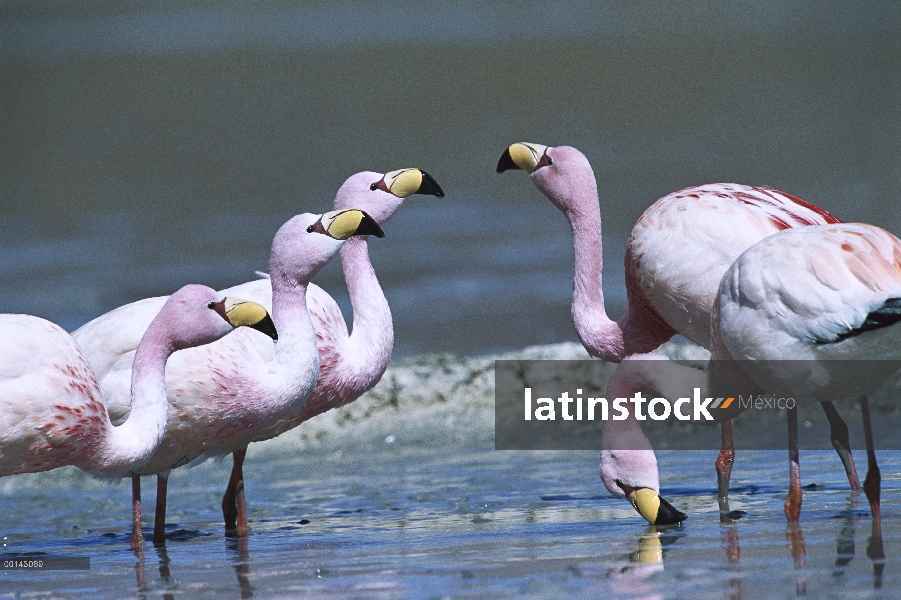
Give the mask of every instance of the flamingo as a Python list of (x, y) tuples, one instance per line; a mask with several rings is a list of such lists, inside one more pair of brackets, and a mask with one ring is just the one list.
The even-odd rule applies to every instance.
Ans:
[[(896, 363), (885, 361), (901, 359), (898, 338), (901, 326), (901, 240), (881, 228), (869, 224), (851, 223), (824, 225), (786, 231), (770, 237), (747, 249), (727, 270), (718, 289), (712, 320), (715, 347), (722, 347), (760, 387), (770, 391), (821, 401), (860, 395), (869, 469), (863, 486), (876, 524), (880, 521), (879, 490), (881, 478), (874, 454), (867, 393), (896, 369)], [(790, 472), (790, 487), (784, 510), (790, 523), (799, 521), (802, 497), (798, 453), (796, 410), (788, 412)]]
[[(607, 490), (615, 496), (628, 499), (637, 512), (652, 525), (678, 524), (686, 519), (687, 515), (677, 510), (659, 494), (659, 477), (656, 457), (652, 446), (631, 410), (626, 420), (604, 420), (602, 432), (602, 448), (599, 469), (599, 475)], [(651, 353), (625, 356), (608, 381), (607, 398), (630, 398), (636, 390), (645, 392), (651, 397), (663, 396), (673, 398), (683, 394), (669, 393), (664, 391), (676, 381), (683, 382), (682, 390), (706, 384), (706, 378), (697, 370), (670, 362), (666, 355)], [(655, 361), (650, 369), (644, 361)], [(677, 369), (666, 369), (673, 364)], [(698, 378), (697, 383), (691, 381)]]
[[(132, 475), (148, 461), (166, 434), (168, 410), (166, 395), (165, 367), (170, 355), (179, 350), (213, 342), (240, 326), (251, 327), (276, 339), (276, 331), (266, 310), (258, 304), (224, 296), (205, 286), (187, 285), (171, 296), (145, 331), (136, 351), (130, 389), (131, 410), (127, 419), (119, 426), (112, 425), (102, 400), (99, 385), (82, 352), (71, 336), (55, 324), (32, 315), (10, 314), (0, 316), (0, 476), (45, 471), (71, 464), (99, 476), (114, 478)], [(132, 548), (140, 548), (143, 544), (140, 526), (140, 496), (133, 498)]]
[[(363, 211), (348, 209), (317, 215), (306, 213), (293, 217), (278, 230), (273, 241), (270, 260), (272, 317), (280, 336), (277, 344), (252, 332), (241, 331), (214, 344), (181, 352), (173, 357), (167, 370), (168, 395), (171, 407), (166, 435), (152, 457), (135, 472), (140, 475), (167, 474), (172, 469), (216, 455), (212, 452), (224, 439), (255, 427), (265, 426), (299, 410), (306, 402), (319, 375), (319, 362), (314, 332), (307, 305), (306, 294), (310, 280), (339, 250), (347, 238), (356, 235), (384, 235), (375, 221)], [(144, 329), (143, 325), (165, 298), (152, 298), (121, 307), (88, 323), (72, 334), (89, 363), (95, 365), (104, 400), (111, 415), (122, 415), (122, 382), (130, 376), (135, 355), (129, 348)], [(163, 526), (156, 519), (154, 541), (162, 541)]]
[[(233, 452), (233, 468), (222, 504), (226, 530), (245, 536), (249, 531), (244, 490), (243, 464), (249, 443), (274, 438), (315, 416), (354, 401), (378, 383), (390, 362), (394, 336), (390, 308), (379, 284), (368, 255), (368, 242), (364, 236), (347, 240), (340, 253), (353, 313), (353, 326), (350, 334), (339, 306), (326, 292), (313, 284), (308, 290), (308, 301), (316, 333), (320, 364), (319, 379), (306, 405), (298, 412), (270, 426), (253, 429), (223, 442), (222, 453)], [(334, 210), (356, 206), (366, 211), (379, 225), (383, 225), (394, 216), (406, 197), (415, 194), (443, 197), (444, 193), (437, 181), (424, 170), (409, 168), (386, 173), (360, 172), (348, 178), (338, 191), (334, 201)], [(243, 294), (266, 305), (272, 295), (268, 281), (261, 279), (230, 288), (225, 293)]]
[[(573, 232), (575, 265), (572, 316), (577, 335), (590, 355), (612, 362), (620, 362), (624, 356), (650, 352), (677, 333), (702, 346), (711, 347), (710, 318), (719, 283), (727, 269), (742, 252), (764, 238), (786, 229), (839, 222), (832, 214), (797, 197), (773, 189), (729, 183), (714, 183), (686, 188), (663, 197), (647, 209), (633, 227), (625, 252), (627, 309), (620, 321), (612, 321), (606, 314), (602, 284), (601, 216), (594, 173), (586, 157), (575, 148), (564, 146), (551, 147), (532, 143), (515, 143), (506, 149), (497, 163), (497, 172), (519, 168), (529, 173), (534, 184), (568, 218)], [(853, 489), (858, 487), (846, 426), (831, 404), (823, 404), (832, 427), (832, 440), (846, 469)], [(719, 499), (725, 503), (734, 455), (730, 421), (723, 421), (723, 447), (716, 463)]]
[[(355, 400), (377, 384), (389, 364), (393, 345), (393, 329), (390, 309), (378, 282), (368, 255), (368, 242), (364, 236), (347, 239), (340, 253), (354, 316), (352, 334), (348, 330), (338, 304), (323, 290), (314, 284), (309, 286), (307, 299), (317, 336), (317, 345), (320, 357), (320, 377), (306, 405), (297, 413), (269, 427), (263, 427), (229, 438), (210, 453), (233, 455), (233, 468), (222, 503), (226, 531), (244, 535), (250, 533), (244, 489), (243, 465), (249, 443), (273, 438), (317, 415)], [(335, 195), (334, 208), (340, 210), (354, 206), (361, 207), (380, 225), (385, 224), (402, 205), (405, 198), (414, 194), (445, 196), (436, 180), (424, 170), (409, 168), (384, 173), (360, 172), (347, 179)], [(229, 288), (222, 293), (241, 294), (271, 307), (272, 289), (269, 279), (263, 278)], [(162, 541), (164, 533), (167, 473), (158, 474), (154, 540)], [(154, 305), (142, 307), (144, 321), (152, 317)]]

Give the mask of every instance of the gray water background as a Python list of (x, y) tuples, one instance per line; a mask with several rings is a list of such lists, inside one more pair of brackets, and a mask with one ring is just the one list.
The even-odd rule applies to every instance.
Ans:
[[(624, 311), (622, 250), (632, 224), (655, 199), (683, 187), (716, 180), (770, 186), (817, 203), (846, 221), (866, 220), (899, 233), (901, 177), (901, 10), (896, 3), (790, 2), (649, 2), (212, 2), (6, 1), (0, 9), (0, 311), (38, 314), (72, 329), (119, 305), (197, 282), (221, 288), (245, 281), (267, 266), (269, 245), (276, 229), (294, 213), (327, 210), (342, 180), (357, 171), (420, 167), (434, 175), (447, 192), (447, 198), (411, 197), (387, 228), (388, 238), (371, 243), (373, 261), (395, 316), (396, 356), (445, 351), (469, 354), (575, 339), (569, 316), (572, 244), (567, 222), (521, 172), (493, 172), (503, 148), (516, 141), (576, 145), (596, 169), (604, 221), (605, 290), (614, 318)], [(316, 279), (349, 310), (337, 261)]]
[[(372, 258), (394, 313), (397, 358), (447, 351), (470, 356), (575, 338), (570, 319), (572, 248), (568, 224), (521, 173), (493, 173), (499, 153), (512, 141), (575, 145), (587, 155), (597, 174), (604, 223), (605, 291), (613, 318), (624, 311), (622, 252), (631, 225), (655, 199), (682, 187), (715, 180), (768, 185), (817, 203), (846, 221), (865, 220), (901, 233), (901, 35), (901, 10), (896, 3), (793, 2), (493, 2), (122, 2), (0, 1), (0, 311), (38, 314), (72, 329), (116, 306), (198, 282), (221, 288), (247, 280), (266, 266), (272, 234), (297, 212), (327, 210), (341, 181), (354, 172), (416, 166), (437, 177), (447, 198), (412, 197), (371, 246)], [(659, 453), (663, 493), (691, 516), (682, 530), (663, 534), (665, 570), (635, 564), (643, 539), (654, 536), (625, 502), (608, 496), (597, 477), (597, 452), (500, 453), (492, 450), (491, 402), (431, 383), (445, 403), (405, 398), (372, 413), (362, 401), (250, 450), (246, 475), (254, 534), (244, 544), (223, 538), (218, 504), (229, 464), (210, 463), (172, 474), (168, 546), (145, 551), (143, 565), (127, 548), (129, 486), (102, 484), (73, 469), (0, 480), (0, 515), (6, 551), (92, 556), (91, 572), (4, 573), (0, 597), (480, 597), (525, 596), (712, 597), (866, 597), (888, 595), (899, 586), (898, 453), (882, 453), (885, 562), (881, 591), (866, 549), (870, 525), (865, 499), (850, 495), (833, 452), (803, 453), (802, 473), (807, 489), (802, 520), (806, 559), (793, 559), (781, 507), (788, 473), (783, 452), (739, 453), (734, 473), (733, 506), (749, 513), (732, 529), (719, 525), (714, 495), (714, 453)], [(332, 264), (316, 279), (350, 311), (338, 264)], [(454, 371), (440, 356), (415, 367), (429, 374)], [(741, 547), (741, 560), (730, 564), (726, 552), (735, 533)], [(152, 481), (145, 478), (145, 502), (152, 502)]]

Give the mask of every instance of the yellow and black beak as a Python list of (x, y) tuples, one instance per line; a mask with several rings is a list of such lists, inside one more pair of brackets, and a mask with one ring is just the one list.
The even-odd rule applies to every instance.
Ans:
[(277, 341), (278, 335), (274, 324), (270, 316), (264, 307), (257, 303), (236, 298), (227, 297), (218, 302), (209, 302), (208, 307), (216, 312), (235, 328), (242, 326), (249, 327), (257, 330)]
[(526, 143), (515, 143), (508, 147), (502, 155), (498, 162), (496, 170), (500, 173), (510, 169), (521, 169), (526, 171), (531, 174), (538, 169), (545, 166), (549, 166), (554, 163), (547, 154), (548, 147), (540, 144)]
[(353, 236), (373, 235), (379, 238), (386, 236), (381, 228), (373, 218), (364, 211), (357, 209), (346, 209), (325, 213), (317, 223), (308, 230), (324, 233), (338, 240), (345, 240)]
[(431, 195), (441, 198), (445, 195), (437, 181), (425, 171), (413, 168), (409, 168), (389, 172), (384, 175), (382, 179), (370, 185), (372, 191), (378, 189), (390, 193), (400, 198), (415, 194)]
[(686, 519), (687, 515), (676, 509), (653, 489), (641, 487), (637, 488), (629, 486), (617, 480), (617, 484), (625, 493), (628, 500), (639, 514), (652, 525), (663, 525), (678, 524)]

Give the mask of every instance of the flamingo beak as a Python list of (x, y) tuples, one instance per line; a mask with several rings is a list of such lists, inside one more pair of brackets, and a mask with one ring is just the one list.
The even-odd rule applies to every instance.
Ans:
[(539, 168), (553, 164), (546, 153), (548, 147), (540, 144), (524, 143), (515, 143), (508, 147), (502, 155), (498, 162), (496, 170), (499, 174), (509, 169), (521, 169), (526, 171), (531, 174)]
[(243, 326), (258, 330), (274, 340), (278, 341), (278, 335), (274, 323), (265, 308), (257, 303), (236, 298), (227, 297), (219, 302), (212, 302), (207, 306), (215, 311), (234, 327), (239, 327)]
[(627, 496), (630, 502), (643, 518), (653, 525), (662, 525), (679, 524), (687, 518), (687, 515), (676, 509), (655, 491), (648, 488), (640, 488)]
[(618, 481), (616, 482), (625, 493), (628, 500), (639, 514), (651, 525), (664, 525), (679, 524), (687, 518), (686, 514), (676, 509), (653, 489), (641, 487), (633, 488)]
[(384, 233), (376, 221), (367, 212), (357, 209), (345, 209), (328, 212), (324, 214), (317, 223), (309, 227), (307, 231), (311, 232), (315, 231), (326, 234), (338, 240), (345, 240), (352, 236), (373, 235), (380, 238), (384, 237)]
[(419, 169), (409, 168), (389, 172), (385, 174), (381, 180), (371, 184), (370, 189), (374, 190), (378, 189), (393, 194), (401, 199), (413, 194), (432, 195), (441, 198), (445, 195), (437, 181), (428, 173)]

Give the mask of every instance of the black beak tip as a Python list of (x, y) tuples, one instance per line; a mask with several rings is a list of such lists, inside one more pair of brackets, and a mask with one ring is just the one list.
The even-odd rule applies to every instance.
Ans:
[(261, 321), (253, 327), (276, 341), (278, 340), (278, 334), (270, 315), (267, 314)]
[(682, 523), (683, 521), (687, 519), (687, 515), (673, 507), (670, 503), (662, 498), (660, 498), (660, 506), (657, 519), (655, 521), (654, 525), (673, 525)]
[(364, 211), (361, 211), (364, 216), (362, 221), (359, 226), (355, 235), (373, 235), (378, 238), (384, 238), (385, 234), (379, 225), (369, 214)]
[(513, 160), (509, 150), (509, 148), (507, 148), (502, 155), (497, 163), (496, 172), (501, 173), (507, 170), (514, 169), (520, 169)]
[(432, 195), (439, 198), (443, 198), (445, 194), (439, 184), (431, 175), (424, 171), (420, 170), (423, 178), (420, 188), (417, 193), (428, 195)]

